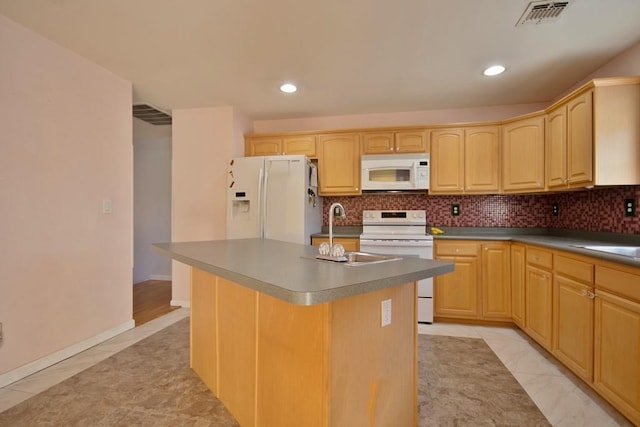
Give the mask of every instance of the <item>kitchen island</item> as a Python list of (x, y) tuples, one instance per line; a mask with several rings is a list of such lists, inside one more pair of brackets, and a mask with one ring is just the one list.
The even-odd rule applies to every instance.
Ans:
[[(415, 426), (417, 422), (417, 326), (415, 281), (453, 271), (453, 265), (447, 262), (410, 258), (365, 265), (351, 266), (313, 259), (318, 248), (266, 239), (241, 239), (235, 240), (155, 244), (156, 250), (191, 266), (191, 366), (242, 426), (313, 426), (376, 425)], [(382, 326), (382, 305), (390, 308), (390, 324)]]

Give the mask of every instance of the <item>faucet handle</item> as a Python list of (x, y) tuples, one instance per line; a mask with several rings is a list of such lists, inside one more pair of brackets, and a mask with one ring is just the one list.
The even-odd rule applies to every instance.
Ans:
[(324, 242), (322, 243), (321, 243), (318, 250), (321, 255), (329, 255), (331, 251), (331, 248), (329, 244), (325, 242)]
[(333, 246), (331, 249), (331, 256), (338, 257), (344, 256), (345, 250), (343, 246), (343, 245), (338, 243), (338, 244), (333, 245)]

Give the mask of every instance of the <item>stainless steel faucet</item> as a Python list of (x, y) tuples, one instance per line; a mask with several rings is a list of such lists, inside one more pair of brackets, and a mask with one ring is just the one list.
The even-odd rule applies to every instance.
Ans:
[(334, 212), (337, 208), (338, 212), (338, 217), (342, 218), (346, 218), (346, 213), (344, 207), (339, 203), (333, 203), (330, 208), (329, 217), (329, 238), (330, 254), (333, 254), (333, 224)]

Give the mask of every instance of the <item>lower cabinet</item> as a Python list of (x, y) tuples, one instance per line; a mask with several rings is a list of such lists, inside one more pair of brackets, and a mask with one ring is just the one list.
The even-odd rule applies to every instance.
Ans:
[(640, 269), (560, 250), (553, 250), (529, 244), (483, 241), (435, 240), (435, 259), (449, 260), (455, 264), (455, 272), (436, 277), (434, 283), (434, 303), (436, 319), (486, 321), (506, 320), (513, 322), (601, 395), (636, 425), (640, 425)]
[(546, 349), (551, 351), (552, 347), (552, 252), (537, 248), (527, 247), (526, 254), (525, 303), (525, 326), (524, 330), (535, 340)]
[(511, 311), (510, 269), (509, 265), (510, 255), (509, 242), (452, 241), (435, 241), (435, 258), (455, 263), (454, 272), (436, 277), (434, 281), (434, 313), (436, 317), (458, 319), (501, 321), (511, 321)]
[(512, 319), (515, 324), (524, 330), (525, 324), (525, 291), (526, 267), (525, 246), (520, 244), (511, 244), (511, 307)]
[[(355, 252), (359, 251), (359, 237), (333, 237), (333, 243), (336, 244), (338, 243), (343, 245), (345, 251), (351, 252)], [(312, 237), (312, 246), (320, 246), (320, 244), (329, 242), (329, 237)]]
[(636, 425), (640, 425), (640, 272), (635, 274), (606, 267), (596, 266), (595, 330), (594, 335), (594, 378), (593, 387)]
[(586, 381), (593, 382), (593, 359), (594, 349), (593, 345), (594, 321), (594, 298), (593, 277), (594, 265), (577, 259), (568, 258), (557, 254), (554, 259), (553, 294), (553, 354), (577, 375)]

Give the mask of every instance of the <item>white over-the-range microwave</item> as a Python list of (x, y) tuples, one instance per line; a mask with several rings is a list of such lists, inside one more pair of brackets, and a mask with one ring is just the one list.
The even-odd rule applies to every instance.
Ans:
[(423, 153), (417, 154), (395, 154), (363, 155), (361, 162), (361, 172), (362, 190), (385, 190), (389, 191), (426, 190), (429, 188), (429, 154)]

